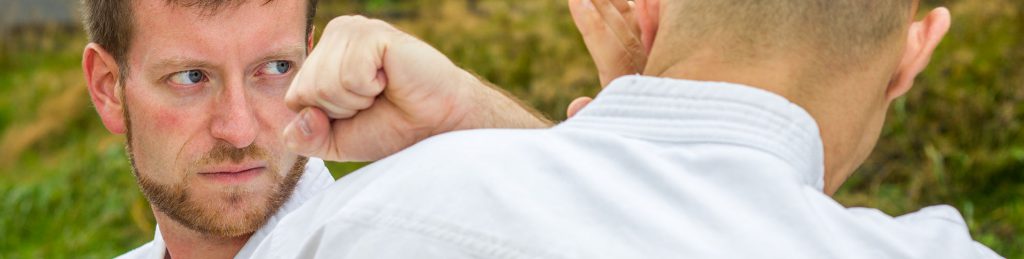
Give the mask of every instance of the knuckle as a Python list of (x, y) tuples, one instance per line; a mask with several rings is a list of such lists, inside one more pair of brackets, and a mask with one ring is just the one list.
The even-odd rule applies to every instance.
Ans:
[(340, 81), (341, 86), (345, 89), (354, 90), (360, 85), (360, 80), (358, 80), (352, 76), (348, 76), (341, 78)]
[(346, 109), (342, 109), (342, 110), (330, 112), (329, 116), (333, 118), (348, 118), (354, 116), (356, 112), (352, 110)]
[(326, 24), (326, 29), (330, 29), (338, 27), (342, 27), (350, 18), (346, 16), (341, 16), (339, 17), (334, 18)]
[(367, 108), (372, 105), (372, 100), (374, 99), (367, 97), (357, 97), (353, 99), (351, 104), (355, 109), (359, 110)]
[(635, 50), (641, 48), (642, 44), (638, 41), (640, 40), (632, 39), (627, 39), (624, 44), (627, 49), (630, 50)]
[(319, 87), (314, 90), (314, 95), (315, 95), (317, 99), (324, 100), (331, 100), (333, 97), (333, 91), (332, 91), (327, 88), (321, 87)]
[(386, 28), (392, 27), (388, 23), (378, 19), (368, 19), (367, 21), (367, 25), (375, 27), (379, 27)]
[(285, 99), (285, 103), (290, 105), (296, 103), (298, 98), (294, 92), (292, 91), (288, 91), (285, 96), (284, 101)]
[(334, 18), (327, 24), (326, 28), (334, 28), (351, 26), (352, 24), (366, 19), (365, 17), (358, 15), (346, 15), (344, 16), (339, 16)]
[(298, 103), (302, 102), (305, 97), (308, 91), (305, 87), (293, 85), (286, 91), (284, 100), (285, 99), (286, 103)]

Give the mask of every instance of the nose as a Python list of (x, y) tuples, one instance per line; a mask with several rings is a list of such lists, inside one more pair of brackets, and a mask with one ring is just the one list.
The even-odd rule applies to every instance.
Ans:
[(228, 82), (223, 88), (212, 108), (213, 120), (211, 124), (211, 132), (212, 136), (223, 141), (228, 143), (237, 148), (243, 148), (247, 147), (253, 143), (257, 135), (259, 127), (253, 107), (249, 101), (244, 84), (240, 82)]

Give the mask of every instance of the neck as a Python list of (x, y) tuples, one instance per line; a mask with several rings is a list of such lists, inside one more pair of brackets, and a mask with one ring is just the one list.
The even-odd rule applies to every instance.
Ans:
[[(702, 81), (725, 82), (740, 84), (760, 88), (780, 95), (792, 101), (800, 97), (796, 88), (801, 83), (794, 80), (794, 66), (774, 59), (762, 59), (754, 63), (746, 61), (731, 61), (721, 57), (714, 50), (707, 49), (695, 51), (684, 59), (651, 59), (643, 74), (651, 76)], [(656, 49), (651, 53), (651, 57), (671, 57), (670, 53), (658, 53)]]
[[(693, 51), (688, 56), (671, 58), (676, 49), (654, 46), (644, 74), (649, 76), (704, 81), (736, 83), (762, 89), (779, 95), (805, 109), (817, 122), (824, 148), (825, 186), (825, 194), (833, 195), (842, 183), (859, 165), (866, 157), (851, 157), (856, 154), (849, 151), (871, 150), (874, 141), (867, 141), (857, 132), (863, 132), (869, 121), (878, 121), (879, 118), (870, 117), (871, 114), (885, 114), (881, 112), (855, 109), (880, 98), (864, 95), (856, 89), (862, 85), (846, 86), (834, 80), (817, 80), (802, 73), (806, 65), (800, 59), (781, 55), (767, 56), (740, 61), (723, 58), (719, 51), (709, 48)], [(881, 104), (870, 107), (885, 107)]]
[(166, 245), (169, 258), (233, 258), (244, 246), (248, 240), (251, 234), (244, 235), (239, 237), (218, 237), (200, 233), (186, 227), (162, 213), (154, 209), (154, 214), (159, 225), (159, 230), (163, 238)]

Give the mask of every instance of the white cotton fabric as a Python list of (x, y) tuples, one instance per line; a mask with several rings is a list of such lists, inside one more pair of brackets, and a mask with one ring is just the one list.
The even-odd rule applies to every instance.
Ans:
[(806, 111), (776, 94), (743, 85), (630, 76), (615, 81), (577, 116), (553, 128), (541, 130), (479, 130), (456, 132), (434, 137), (341, 179), (326, 191), (286, 217), (255, 251), (256, 258), (926, 258), (999, 258), (990, 250), (972, 240), (962, 216), (951, 206), (930, 207), (896, 219), (874, 209), (844, 207), (823, 193), (823, 148), (816, 123)]

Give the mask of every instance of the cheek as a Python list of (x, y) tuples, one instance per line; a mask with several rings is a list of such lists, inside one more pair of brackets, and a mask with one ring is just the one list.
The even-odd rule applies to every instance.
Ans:
[(195, 131), (201, 123), (202, 117), (196, 115), (197, 113), (184, 112), (151, 105), (132, 105), (131, 109), (133, 150), (139, 171), (154, 179), (167, 183), (179, 177), (177, 172), (182, 171), (183, 161), (189, 161), (190, 155), (200, 150), (186, 150)]
[(187, 133), (192, 126), (202, 113), (183, 112), (179, 110), (153, 106), (143, 106), (139, 107), (132, 107), (132, 122), (134, 131), (144, 131), (137, 133), (152, 136), (164, 136), (156, 138), (168, 140)]
[(297, 113), (289, 109), (284, 102), (284, 96), (283, 95), (266, 95), (256, 102), (258, 111), (262, 126), (275, 132), (269, 132), (271, 133), (280, 134), (287, 125), (292, 122), (297, 115)]
[(176, 126), (180, 126), (182, 121), (182, 116), (183, 115), (168, 111), (159, 111), (154, 113), (153, 120), (154, 118), (154, 125), (159, 129), (171, 129)]

